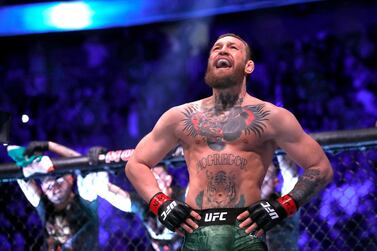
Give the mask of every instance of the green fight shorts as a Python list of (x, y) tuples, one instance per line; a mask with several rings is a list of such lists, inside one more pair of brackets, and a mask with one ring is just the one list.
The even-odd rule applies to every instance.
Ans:
[(267, 247), (262, 237), (258, 237), (253, 233), (247, 235), (244, 229), (238, 228), (239, 222), (235, 219), (238, 215), (246, 210), (245, 208), (233, 208), (229, 209), (210, 209), (199, 211), (195, 210), (202, 216), (200, 222), (198, 222), (199, 228), (195, 230), (191, 234), (186, 233), (181, 251), (252, 251), (267, 250)]

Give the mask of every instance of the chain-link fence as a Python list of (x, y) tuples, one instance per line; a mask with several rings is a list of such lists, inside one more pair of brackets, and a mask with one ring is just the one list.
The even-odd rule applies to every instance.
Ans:
[[(298, 214), (273, 230), (274, 237), (273, 241), (284, 250), (377, 250), (377, 202), (376, 194), (377, 174), (376, 170), (377, 156), (377, 146), (366, 147), (358, 143), (357, 148), (338, 149), (327, 153), (335, 172), (333, 182), (322, 192), (308, 204), (301, 208)], [(89, 208), (96, 212), (95, 216), (98, 220), (98, 234), (89, 236), (86, 242), (97, 243), (100, 250), (153, 250), (153, 245), (158, 243), (162, 250), (178, 250), (181, 242), (180, 236), (169, 235), (148, 211), (146, 206), (136, 194), (124, 174), (123, 169), (108, 171), (110, 182), (130, 194), (130, 198), (133, 202), (132, 207), (119, 209), (103, 198), (98, 197)], [(50, 214), (33, 207), (30, 198), (26, 199), (16, 180), (0, 183), (1, 194), (0, 199), (0, 250), (47, 250), (47, 245), (53, 245), (53, 241), (44, 245), (45, 231), (49, 231), (59, 239), (67, 238), (70, 230), (55, 216), (55, 224), (42, 217)], [(183, 161), (167, 162), (167, 170), (172, 176), (172, 185), (175, 197), (183, 198), (188, 181), (186, 166)], [(71, 220), (75, 222), (74, 226), (79, 228), (88, 223), (86, 217), (93, 217), (80, 214), (82, 209), (76, 210), (72, 208), (70, 212), (75, 216)], [(74, 191), (78, 190), (80, 180), (76, 177)], [(46, 205), (45, 210), (54, 210)], [(134, 212), (125, 212), (121, 210), (128, 210)], [(47, 226), (46, 222), (50, 224), (50, 230)], [(38, 181), (37, 186), (42, 182)]]
[(323, 192), (302, 209), (300, 223), (300, 238), (298, 244), (301, 250), (377, 250), (377, 196), (376, 192), (377, 176), (377, 148), (373, 148), (367, 149), (361, 146), (359, 149), (349, 150), (340, 150), (336, 153), (329, 153), (328, 156), (334, 169), (334, 179)]

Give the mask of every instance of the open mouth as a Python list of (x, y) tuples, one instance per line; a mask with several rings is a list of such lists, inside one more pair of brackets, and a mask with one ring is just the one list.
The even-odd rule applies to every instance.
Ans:
[(230, 61), (228, 59), (224, 58), (219, 58), (215, 63), (216, 68), (230, 68), (232, 65)]

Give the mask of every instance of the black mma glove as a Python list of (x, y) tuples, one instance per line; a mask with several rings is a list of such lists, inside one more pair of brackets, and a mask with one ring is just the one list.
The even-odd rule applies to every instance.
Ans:
[(286, 195), (274, 200), (262, 200), (252, 205), (248, 209), (249, 213), (249, 217), (258, 225), (258, 229), (263, 229), (265, 232), (270, 229), (285, 218), (293, 214), (297, 211), (297, 204), (290, 195)]
[(185, 222), (188, 217), (189, 217), (191, 212), (191, 208), (186, 204), (172, 199), (163, 193), (159, 192), (153, 196), (149, 203), (149, 207), (152, 212), (156, 215), (162, 224), (170, 230), (173, 231), (180, 227), (181, 223)]
[(99, 155), (104, 154), (107, 152), (107, 149), (103, 147), (99, 146), (93, 146), (95, 147), (91, 147), (88, 152), (89, 164), (92, 165), (96, 165), (100, 162), (99, 157)]
[(42, 155), (43, 153), (44, 152), (49, 150), (49, 145), (48, 141), (31, 141), (26, 148), (24, 154), (22, 155), (29, 157), (33, 155)]

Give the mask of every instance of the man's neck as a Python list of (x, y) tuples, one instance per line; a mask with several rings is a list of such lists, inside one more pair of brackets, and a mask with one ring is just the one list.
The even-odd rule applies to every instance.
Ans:
[(72, 201), (74, 197), (74, 193), (72, 191), (66, 201), (63, 202), (59, 204), (55, 204), (56, 211), (57, 210), (59, 211), (67, 207), (68, 204)]
[(241, 87), (235, 87), (224, 89), (213, 89), (213, 94), (212, 98), (215, 110), (218, 111), (224, 111), (236, 106), (241, 106), (242, 103), (246, 94), (246, 89), (244, 85)]

